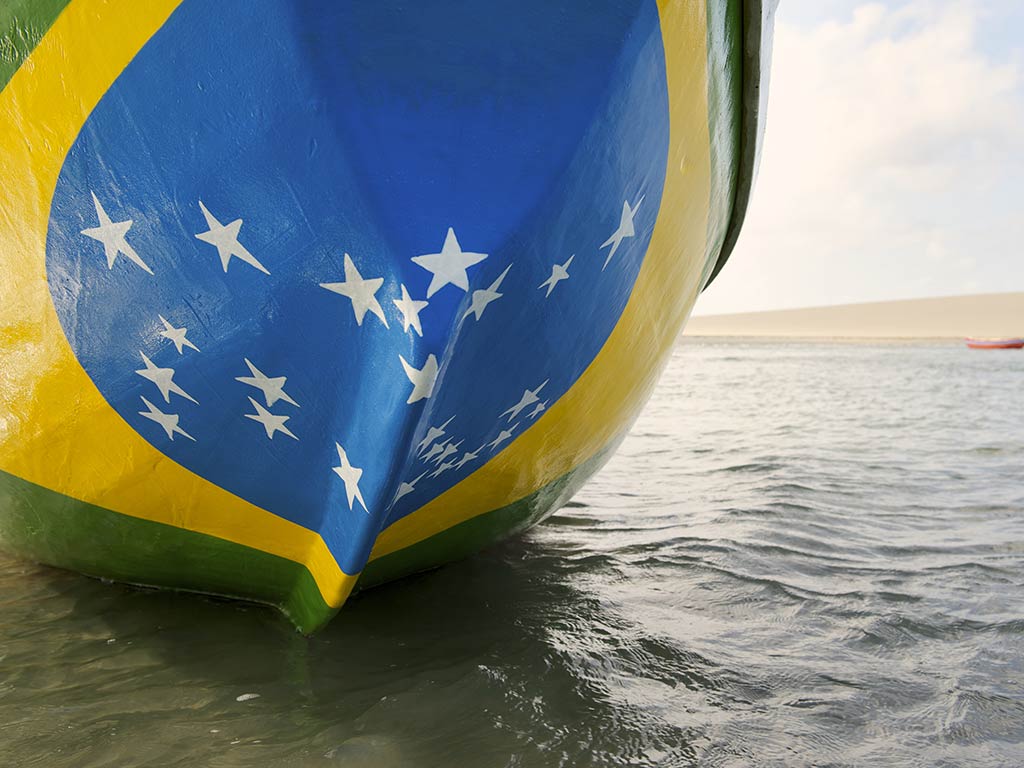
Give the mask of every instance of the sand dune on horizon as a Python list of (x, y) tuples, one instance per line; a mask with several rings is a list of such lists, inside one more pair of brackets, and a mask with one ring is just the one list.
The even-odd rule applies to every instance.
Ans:
[(925, 338), (1010, 337), (1024, 336), (1024, 291), (856, 304), (732, 314), (692, 316), (683, 332), (687, 336), (739, 336), (865, 338)]

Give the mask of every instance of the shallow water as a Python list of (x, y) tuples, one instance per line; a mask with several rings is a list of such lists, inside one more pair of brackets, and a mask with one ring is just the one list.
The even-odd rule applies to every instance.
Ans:
[(526, 536), (466, 561), (359, 595), (322, 634), (306, 640), (269, 610), (201, 598), (135, 590), (0, 557), (0, 766), (410, 766), (771, 765), (999, 766), (1024, 764), (1024, 352), (970, 352), (955, 345), (880, 345), (690, 341), (679, 347), (655, 397), (616, 456), (568, 507)]

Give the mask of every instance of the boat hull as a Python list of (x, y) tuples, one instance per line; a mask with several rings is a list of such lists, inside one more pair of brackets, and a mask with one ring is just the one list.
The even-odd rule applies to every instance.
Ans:
[(974, 349), (1019, 349), (1024, 348), (1024, 339), (1020, 338), (992, 339), (977, 339), (969, 338), (964, 340), (968, 347)]
[(35, 560), (114, 580), (243, 598), (278, 606), (305, 632), (326, 624), (352, 591), (442, 564), (532, 526), (563, 505), (612, 453), (647, 399), (699, 292), (727, 259), (742, 221), (761, 136), (770, 11), (758, 3), (620, 2), (597, 12), (587, 4), (516, 3), (489, 8), (498, 24), (479, 30), (454, 3), (414, 12), (401, 4), (263, 3), (259, 14), (243, 3), (225, 3), (219, 23), (201, 24), (198, 0), (139, 3), (74, 0), (55, 18), (13, 22), (46, 31), (0, 92), (0, 146), (8, 184), (0, 240), (4, 245), (0, 390), (0, 536), (6, 548)]

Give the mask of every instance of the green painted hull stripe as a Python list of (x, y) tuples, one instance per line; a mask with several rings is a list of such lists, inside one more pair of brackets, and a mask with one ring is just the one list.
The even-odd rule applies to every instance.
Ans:
[(310, 632), (324, 625), (336, 612), (325, 603), (308, 569), (296, 562), (211, 536), (117, 513), (66, 496), (0, 471), (0, 543), (17, 555), (97, 577), (141, 585), (233, 597), (274, 605), (286, 613), (301, 631)]
[(11, 78), (69, 2), (69, 0), (1, 0), (0, 5), (0, 83), (0, 91), (6, 86)]

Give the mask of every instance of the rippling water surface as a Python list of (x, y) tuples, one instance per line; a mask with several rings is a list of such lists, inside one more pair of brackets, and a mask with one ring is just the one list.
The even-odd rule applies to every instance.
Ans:
[(132, 590), (0, 556), (0, 766), (111, 766), (761, 766), (999, 766), (1024, 764), (1024, 352), (973, 352), (954, 346), (689, 341), (680, 346), (654, 398), (616, 456), (567, 508), (525, 537), (457, 564), (355, 597), (322, 635), (302, 639), (271, 611), (200, 598)]

